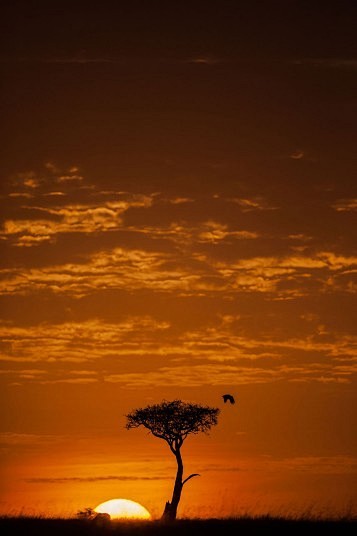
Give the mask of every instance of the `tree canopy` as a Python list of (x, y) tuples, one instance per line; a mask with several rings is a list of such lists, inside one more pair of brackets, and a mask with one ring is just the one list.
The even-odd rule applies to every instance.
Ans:
[(171, 401), (164, 401), (159, 404), (150, 405), (143, 408), (139, 408), (127, 415), (127, 420), (126, 429), (136, 428), (142, 425), (149, 430), (154, 436), (164, 439), (172, 447), (178, 440), (181, 444), (189, 434), (207, 433), (213, 425), (217, 424), (219, 409), (192, 403), (186, 403), (178, 399)]

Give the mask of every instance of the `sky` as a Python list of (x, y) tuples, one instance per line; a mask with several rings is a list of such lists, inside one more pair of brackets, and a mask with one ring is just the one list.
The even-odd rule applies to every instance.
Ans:
[[(221, 517), (246, 513), (339, 515), (356, 511), (357, 487), (356, 396), (356, 243), (357, 5), (352, 1), (218, 1), (43, 2), (34, 0), (1, 2), (1, 143), (0, 311), (1, 459), (0, 512), (67, 516), (115, 497), (137, 501), (158, 517), (171, 496), (176, 466), (168, 445), (141, 429), (125, 430), (125, 415), (136, 408), (174, 398), (220, 408), (218, 423), (208, 435), (189, 436), (182, 449), (185, 474), (200, 473), (185, 486), (179, 508), (179, 516)], [(234, 394), (236, 405), (223, 404), (223, 393)]]

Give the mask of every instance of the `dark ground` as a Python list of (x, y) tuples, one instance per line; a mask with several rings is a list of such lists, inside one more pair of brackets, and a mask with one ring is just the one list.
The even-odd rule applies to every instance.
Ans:
[(163, 523), (159, 521), (134, 521), (122, 522), (118, 521), (99, 523), (92, 521), (77, 519), (55, 519), (24, 517), (1, 517), (0, 522), (0, 535), (5, 536), (132, 536), (205, 536), (210, 534), (244, 536), (264, 535), (269, 534), (291, 536), (313, 534), (317, 536), (328, 534), (339, 536), (357, 534), (357, 518), (332, 520), (314, 519), (292, 519), (268, 517), (246, 517), (223, 519), (180, 519), (173, 523)]

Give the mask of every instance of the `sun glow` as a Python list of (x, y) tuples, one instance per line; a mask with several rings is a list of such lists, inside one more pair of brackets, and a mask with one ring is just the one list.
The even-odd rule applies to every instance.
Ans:
[(109, 514), (111, 519), (151, 519), (151, 515), (148, 510), (138, 503), (137, 502), (125, 499), (113, 499), (102, 503), (97, 506), (94, 511), (98, 513), (105, 513)]

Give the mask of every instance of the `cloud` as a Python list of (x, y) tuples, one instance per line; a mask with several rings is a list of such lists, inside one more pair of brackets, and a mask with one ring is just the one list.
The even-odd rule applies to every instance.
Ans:
[(57, 177), (57, 182), (60, 183), (71, 181), (82, 181), (84, 177), (75, 173), (73, 173), (69, 175), (61, 175)]
[[(292, 285), (291, 291), (294, 292), (294, 284), (299, 281), (299, 289), (296, 289), (297, 295), (302, 295), (306, 293), (303, 282), (304, 278), (311, 282), (316, 272), (315, 277), (322, 291), (327, 289), (328, 285), (331, 284), (331, 289), (337, 285), (334, 280), (327, 277), (328, 272), (340, 275), (347, 273), (357, 265), (357, 257), (338, 255), (332, 252), (319, 252), (312, 256), (296, 255), (280, 257), (254, 257), (233, 262), (229, 265), (220, 261), (215, 262), (216, 269), (223, 277), (230, 280), (232, 288), (243, 289), (247, 291), (270, 292), (279, 291), (279, 286), (285, 281)], [(345, 291), (349, 291), (348, 285), (344, 285)], [(325, 287), (321, 286), (321, 281), (325, 281)]]
[(198, 57), (189, 58), (189, 59), (185, 61), (188, 63), (204, 65), (214, 65), (218, 64), (227, 63), (228, 59), (217, 58), (209, 56), (196, 56)]
[[(3, 380), (9, 382), (52, 384), (60, 383), (89, 385), (98, 382), (118, 383), (127, 389), (166, 386), (195, 387), (205, 385), (236, 385), (256, 383), (268, 383), (281, 380), (297, 382), (340, 383), (350, 382), (357, 373), (356, 338), (352, 336), (327, 334), (321, 335), (314, 333), (298, 338), (267, 337), (263, 332), (261, 338), (236, 334), (236, 324), (239, 320), (217, 319), (215, 323), (207, 328), (172, 330), (170, 324), (147, 316), (139, 317), (129, 317), (115, 324), (94, 319), (83, 322), (55, 324), (43, 324), (21, 328), (7, 324), (0, 327), (0, 338), (3, 344), (1, 361), (14, 364), (2, 371)], [(92, 368), (99, 359), (101, 363), (100, 371)], [(127, 365), (123, 372), (123, 359)], [(161, 365), (165, 356), (165, 366)]]
[(38, 188), (40, 184), (38, 180), (34, 178), (28, 178), (24, 180), (23, 184), (28, 187), (31, 188)]
[[(116, 230), (122, 227), (122, 215), (131, 208), (151, 206), (152, 200), (151, 196), (134, 195), (130, 198), (98, 204), (86, 204), (66, 205), (55, 207), (49, 207), (33, 206), (25, 208), (41, 212), (52, 219), (5, 220), (0, 236), (5, 239), (10, 239), (13, 245), (21, 247), (32, 246), (45, 242), (53, 242), (57, 234), (72, 233), (91, 233)], [(51, 192), (45, 195), (57, 196), (64, 194), (60, 192)]]
[(44, 242), (53, 241), (54, 236), (58, 231), (58, 226), (55, 222), (51, 222), (47, 220), (38, 220), (34, 221), (28, 220), (8, 220), (4, 222), (3, 230), (0, 236), (4, 239), (11, 237), (15, 246), (28, 247), (39, 244)]
[[(69, 192), (50, 189), (50, 191), (41, 191), (36, 198), (41, 204), (34, 201), (30, 204), (24, 205), (16, 211), (24, 217), (5, 219), (0, 238), (9, 241), (11, 245), (19, 247), (30, 247), (45, 243), (54, 243), (58, 235), (70, 233), (83, 233), (87, 234), (100, 232), (127, 231), (140, 235), (144, 235), (150, 239), (165, 239), (179, 245), (199, 243), (210, 243), (214, 244), (225, 241), (254, 239), (260, 236), (256, 231), (229, 227), (223, 223), (212, 220), (194, 223), (184, 220), (159, 225), (127, 224), (123, 218), (130, 209), (155, 207), (157, 215), (162, 209), (163, 205), (174, 205), (179, 206), (194, 202), (192, 198), (174, 196), (170, 198), (162, 197), (159, 193), (145, 194), (132, 194), (125, 192), (91, 190), (86, 202), (78, 203), (71, 203), (67, 202), (56, 206), (48, 205), (48, 198), (61, 198), (68, 197)], [(264, 207), (256, 202), (244, 200), (244, 211), (259, 209), (263, 211)], [(29, 194), (25, 192), (11, 192), (10, 196), (35, 198), (34, 194)], [(48, 163), (52, 174), (58, 172), (57, 168)], [(69, 180), (76, 179), (77, 174), (67, 176)], [(102, 198), (110, 195), (111, 199), (106, 201)], [(100, 199), (93, 202), (94, 195)], [(58, 180), (62, 181), (64, 177), (60, 176)], [(47, 198), (44, 206), (43, 197)], [(31, 218), (27, 217), (30, 212)], [(74, 167), (73, 172), (78, 169)]]
[(34, 197), (34, 195), (30, 193), (26, 192), (11, 192), (13, 193), (9, 193), (9, 197), (12, 198), (25, 198), (30, 199)]
[(353, 268), (357, 266), (357, 257), (352, 256), (338, 255), (333, 252), (320, 252), (319, 256), (327, 265), (329, 269), (333, 271), (342, 270), (348, 270)]
[(233, 198), (228, 198), (224, 199), (228, 202), (232, 202), (240, 206), (242, 212), (260, 211), (271, 210), (277, 210), (278, 207), (271, 205), (264, 199), (260, 197), (248, 198), (241, 198), (231, 197)]
[(170, 204), (178, 205), (181, 204), (185, 204), (194, 202), (194, 200), (193, 198), (183, 197), (173, 197), (165, 200), (166, 199), (161, 199), (161, 201), (165, 201)]
[(144, 375), (140, 373), (127, 373), (111, 374), (106, 377), (106, 382), (118, 383), (129, 389), (149, 388), (158, 387), (190, 387), (209, 386), (239, 385), (250, 383), (265, 383), (279, 379), (275, 371), (257, 368), (253, 369), (239, 366), (210, 364), (200, 365), (189, 364), (182, 366), (161, 367), (156, 371), (150, 371)]
[(349, 199), (343, 199), (336, 201), (337, 202), (331, 206), (338, 212), (353, 212), (357, 210), (357, 198), (353, 198)]
[(229, 230), (227, 225), (221, 224), (213, 221), (209, 221), (202, 224), (203, 229), (198, 232), (197, 238), (199, 242), (209, 242), (214, 243), (219, 242), (228, 238), (243, 239), (243, 240), (250, 239), (254, 239), (258, 237), (258, 233), (243, 230), (239, 231), (235, 231)]
[(223, 224), (212, 220), (193, 225), (186, 221), (178, 222), (173, 222), (167, 226), (144, 226), (146, 227), (131, 226), (130, 230), (137, 233), (144, 234), (153, 239), (158, 238), (171, 240), (171, 241), (180, 245), (189, 244), (211, 243), (214, 244), (225, 241), (237, 240), (249, 240), (258, 238), (260, 235), (256, 232), (244, 230), (235, 230), (229, 229), (228, 225)]
[(164, 291), (181, 290), (187, 290), (191, 288), (193, 279), (199, 279), (199, 275), (191, 272), (189, 267), (179, 266), (176, 259), (168, 254), (138, 250), (130, 250), (122, 248), (116, 248), (112, 250), (100, 252), (91, 256), (86, 264), (68, 264), (36, 269), (12, 271), (4, 270), (0, 271), (0, 276), (4, 277), (0, 284), (0, 293), (14, 293), (25, 294), (29, 292), (47, 290), (57, 293), (68, 293), (79, 296), (101, 289), (122, 289), (131, 290), (148, 289)]
[(49, 196), (47, 197), (55, 196), (62, 197), (68, 195), (64, 192), (60, 191), (50, 191), (52, 192), (44, 193), (43, 196)]
[[(199, 243), (209, 243), (214, 244), (225, 241), (254, 239), (260, 236), (256, 231), (233, 227), (211, 219), (194, 224), (186, 219), (158, 225), (126, 222), (124, 217), (130, 209), (141, 208), (155, 208), (157, 214), (163, 213), (167, 223), (168, 208), (164, 205), (172, 205), (178, 207), (174, 214), (179, 208), (195, 201), (192, 197), (176, 195), (170, 197), (164, 196), (159, 192), (148, 194), (135, 194), (127, 192), (111, 190), (98, 190), (92, 185), (79, 186), (84, 179), (77, 166), (72, 166), (63, 171), (54, 162), (45, 162), (43, 173), (37, 174), (33, 171), (18, 174), (13, 181), (15, 186), (27, 187), (22, 191), (11, 191), (8, 195), (15, 199), (28, 198), (31, 202), (16, 208), (17, 218), (9, 218), (4, 221), (0, 239), (8, 241), (11, 245), (19, 247), (31, 247), (46, 243), (54, 243), (59, 235), (74, 233), (83, 233), (87, 234), (104, 232), (123, 231), (144, 235), (150, 239), (165, 239), (179, 245)], [(239, 204), (243, 212), (255, 210), (269, 210), (274, 209), (261, 198), (233, 199), (225, 200)], [(51, 201), (57, 198), (60, 203), (66, 198), (64, 203), (53, 205)], [(78, 202), (78, 191), (82, 201)], [(75, 188), (72, 187), (72, 182), (76, 184)], [(77, 200), (71, 203), (70, 198)], [(149, 218), (153, 214), (151, 210)]]
[(288, 381), (327, 383), (327, 382), (342, 383), (350, 383), (352, 371), (345, 375), (340, 374), (333, 366), (315, 363), (310, 364), (294, 365), (289, 364), (263, 367), (259, 366), (248, 366), (228, 364), (195, 364), (191, 362), (185, 365), (165, 367), (161, 367), (155, 371), (150, 371), (145, 374), (128, 372), (106, 375), (106, 382), (117, 383), (130, 389), (161, 387), (189, 387), (212, 386), (237, 386), (247, 384), (256, 384), (269, 383), (283, 380)]
[(302, 233), (295, 233), (297, 234), (292, 234), (288, 235), (288, 238), (295, 241), (308, 242), (313, 239), (313, 237)]
[(31, 190), (38, 189), (50, 184), (71, 181), (83, 181), (84, 177), (79, 174), (80, 169), (76, 166), (72, 166), (64, 170), (60, 169), (54, 162), (45, 162), (43, 168), (40, 172), (33, 170), (29, 170), (17, 173), (12, 180), (13, 185), (17, 187), (21, 186)]
[(126, 475), (109, 475), (107, 476), (69, 477), (40, 477), (26, 478), (25, 481), (31, 484), (40, 484), (44, 483), (49, 484), (76, 483), (89, 482), (116, 481), (149, 481), (170, 480), (173, 478), (169, 476), (148, 476)]
[(28, 171), (26, 172), (18, 173), (16, 183), (19, 183), (24, 186), (31, 189), (35, 189), (39, 187), (41, 183), (41, 179), (38, 177), (34, 171)]
[[(70, 263), (39, 268), (0, 270), (0, 294), (24, 294), (47, 290), (54, 293), (82, 296), (98, 291), (112, 289), (137, 291), (145, 289), (162, 292), (201, 293), (222, 295), (236, 291), (243, 292), (272, 293), (275, 299), (291, 298), (307, 294), (312, 283), (321, 292), (331, 292), (336, 289), (348, 292), (354, 292), (350, 277), (357, 264), (357, 257), (338, 255), (332, 252), (319, 252), (312, 256), (296, 255), (277, 257), (253, 257), (229, 262), (215, 259), (206, 254), (193, 254), (189, 257), (183, 256), (178, 252), (166, 253), (136, 249), (115, 248), (111, 250), (97, 252), (89, 256), (80, 264)], [(221, 239), (222, 229), (216, 227), (207, 233), (213, 232), (213, 236), (204, 234), (203, 241)]]
[(304, 151), (300, 150), (297, 150), (290, 154), (290, 158), (294, 160), (299, 160), (303, 159), (305, 155)]
[[(146, 354), (154, 351), (158, 344), (157, 339), (161, 337), (163, 333), (171, 327), (167, 321), (160, 321), (148, 316), (133, 316), (114, 324), (103, 322), (97, 319), (88, 320), (83, 322), (70, 322), (59, 324), (51, 324), (45, 323), (29, 327), (20, 327), (7, 324), (0, 325), (0, 340), (3, 346), (0, 360), (16, 363), (27, 362), (49, 364), (57, 362), (68, 363), (75, 363), (90, 362), (99, 358), (133, 354)], [(73, 371), (65, 377), (70, 383), (91, 382), (97, 380), (89, 370), (81, 369), (74, 374), (82, 376), (82, 378), (72, 378)], [(44, 369), (40, 372), (28, 367), (24, 369), (5, 371), (9, 374), (15, 374), (20, 377), (26, 375), (36, 375), (33, 379), (37, 381), (43, 381), (40, 375), (44, 374)], [(38, 350), (41, 345), (41, 354)]]

